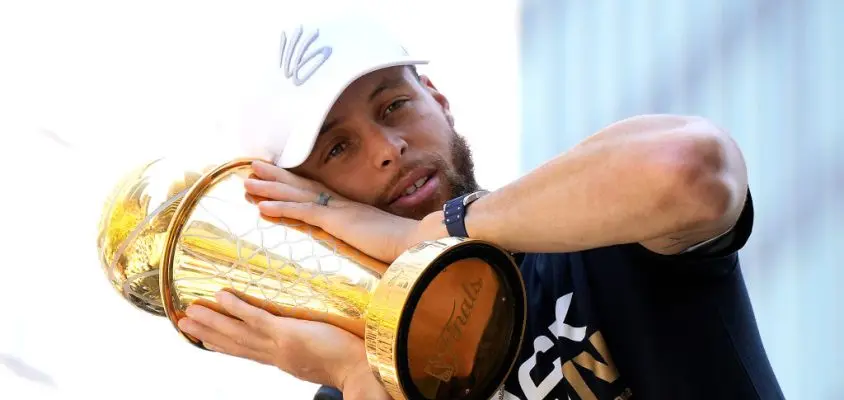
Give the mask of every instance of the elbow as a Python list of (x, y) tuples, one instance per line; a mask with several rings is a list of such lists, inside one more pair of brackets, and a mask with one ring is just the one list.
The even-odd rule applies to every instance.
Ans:
[(744, 174), (743, 164), (739, 169), (735, 161), (738, 150), (733, 141), (720, 131), (715, 131), (711, 129), (690, 135), (671, 146), (669, 161), (662, 164), (663, 176), (667, 177), (662, 204), (676, 212), (679, 230), (692, 230), (719, 224), (732, 215), (746, 189), (746, 178), (739, 177), (737, 170)]

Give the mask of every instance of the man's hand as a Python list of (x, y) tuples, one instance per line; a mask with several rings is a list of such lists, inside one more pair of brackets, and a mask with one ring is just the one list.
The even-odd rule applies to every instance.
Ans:
[(275, 366), (299, 379), (340, 389), (348, 399), (389, 399), (368, 366), (363, 340), (344, 330), (324, 323), (275, 316), (240, 299), (230, 292), (219, 292), (216, 299), (224, 310), (236, 318), (230, 317), (200, 305), (191, 305), (186, 310), (187, 317), (181, 319), (178, 324), (180, 329), (201, 341), (210, 350)]
[[(258, 201), (261, 213), (270, 217), (284, 217), (298, 220), (321, 228), (330, 234), (363, 252), (384, 262), (391, 263), (405, 250), (422, 241), (438, 239), (447, 236), (447, 232), (442, 222), (442, 212), (437, 212), (429, 215), (421, 221), (396, 216), (371, 206), (349, 200), (329, 190), (319, 183), (301, 177), (268, 163), (257, 161), (253, 163), (253, 172), (258, 179), (249, 179), (244, 183), (249, 197), (268, 199)], [(321, 192), (331, 196), (326, 207), (315, 202)]]

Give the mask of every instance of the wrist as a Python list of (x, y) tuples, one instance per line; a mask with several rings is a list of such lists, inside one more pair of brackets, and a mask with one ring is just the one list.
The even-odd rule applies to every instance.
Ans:
[(386, 391), (370, 369), (368, 363), (363, 363), (348, 373), (338, 388), (343, 394), (344, 400), (392, 400)]
[[(435, 211), (427, 216), (420, 222), (421, 240), (417, 239), (417, 243), (426, 240), (435, 240), (445, 238), (449, 236), (449, 233), (444, 221), (444, 215), (443, 211)], [(411, 246), (418, 244), (412, 242)]]
[(410, 233), (405, 235), (397, 244), (395, 251), (396, 258), (404, 252), (422, 242), (441, 239), (449, 236), (448, 232), (444, 223), (444, 215), (442, 211), (437, 211), (427, 215), (420, 221), (413, 220), (413, 228), (408, 230)]
[[(449, 236), (473, 238), (480, 238), (475, 232), (470, 232), (470, 224), (467, 220), (477, 207), (477, 202), (490, 193), (488, 190), (478, 190), (452, 199), (446, 202), (443, 209), (447, 231)], [(477, 217), (473, 219), (477, 222)]]
[(489, 234), (492, 220), (485, 217), (490, 214), (486, 211), (489, 204), (489, 196), (484, 196), (473, 202), (470, 207), (467, 208), (464, 220), (466, 231), (471, 238), (489, 241), (493, 241)]

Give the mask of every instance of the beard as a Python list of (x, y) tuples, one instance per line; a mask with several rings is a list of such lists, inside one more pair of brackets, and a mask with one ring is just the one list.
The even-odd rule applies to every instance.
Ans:
[(408, 211), (404, 217), (420, 220), (429, 214), (442, 208), (447, 201), (453, 198), (479, 190), (479, 186), (475, 178), (474, 167), (471, 150), (465, 138), (454, 131), (449, 146), (449, 160), (439, 155), (434, 155), (433, 163), (441, 173), (444, 180), (445, 190), (427, 202)]
[(475, 177), (474, 165), (471, 151), (467, 142), (463, 136), (453, 130), (452, 140), (450, 146), (450, 154), (454, 168), (453, 170), (446, 169), (446, 178), (451, 191), (450, 199), (463, 195), (479, 190), (479, 186)]
[[(474, 167), (471, 150), (465, 138), (452, 129), (448, 152), (446, 156), (436, 153), (428, 153), (425, 161), (419, 160), (405, 165), (400, 173), (396, 174), (392, 182), (388, 184), (378, 197), (380, 201), (374, 203), (381, 204), (380, 209), (387, 212), (407, 218), (420, 220), (431, 213), (442, 209), (443, 205), (450, 199), (479, 190), (479, 186), (475, 178)], [(412, 170), (423, 165), (427, 165), (435, 167), (441, 176), (443, 187), (439, 193), (424, 203), (410, 209), (398, 210), (391, 209), (389, 202), (388, 189), (398, 184), (399, 180)]]

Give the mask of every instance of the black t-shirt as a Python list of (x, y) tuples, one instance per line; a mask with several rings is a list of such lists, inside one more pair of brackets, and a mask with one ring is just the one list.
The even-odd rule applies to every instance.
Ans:
[(748, 195), (744, 211), (732, 231), (703, 248), (677, 256), (658, 255), (637, 244), (615, 246), (574, 253), (548, 254), (525, 254), (518, 257), (528, 293), (528, 324), (521, 353), (505, 385), (504, 399), (542, 400), (689, 399), (781, 399), (783, 395), (765, 353), (740, 268), (737, 252), (747, 242), (753, 223), (752, 199)]

